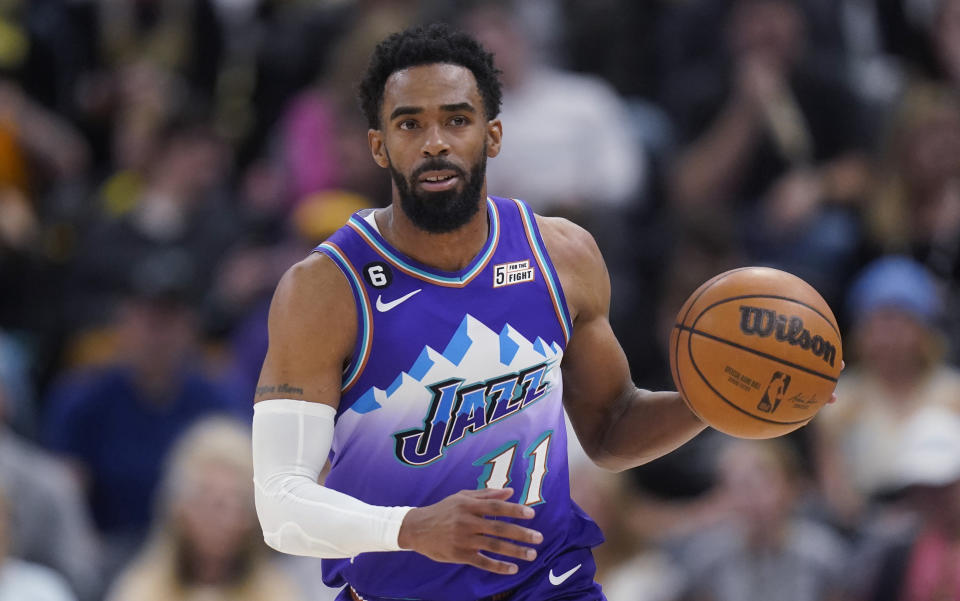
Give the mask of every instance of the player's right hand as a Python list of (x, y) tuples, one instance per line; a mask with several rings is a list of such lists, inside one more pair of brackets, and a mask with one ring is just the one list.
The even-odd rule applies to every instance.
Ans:
[(397, 539), (401, 548), (415, 551), (439, 562), (468, 564), (497, 574), (516, 574), (519, 567), (514, 563), (493, 559), (484, 552), (530, 561), (536, 558), (536, 550), (511, 541), (533, 545), (542, 543), (543, 537), (540, 532), (511, 523), (489, 518), (502, 517), (529, 519), (535, 516), (534, 510), (527, 506), (505, 501), (514, 494), (511, 488), (499, 489), (464, 490), (449, 496), (434, 505), (411, 509), (404, 518)]

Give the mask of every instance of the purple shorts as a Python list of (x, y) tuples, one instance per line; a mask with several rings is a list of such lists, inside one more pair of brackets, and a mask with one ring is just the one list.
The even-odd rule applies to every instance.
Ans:
[[(590, 548), (576, 548), (562, 553), (541, 571), (536, 572), (521, 585), (509, 593), (506, 597), (496, 596), (497, 601), (564, 601), (606, 601), (600, 586), (594, 579), (596, 567)], [(336, 601), (354, 601), (347, 586), (338, 596)], [(362, 595), (363, 601), (394, 601), (387, 598)], [(446, 601), (442, 599), (431, 599), (423, 601)]]

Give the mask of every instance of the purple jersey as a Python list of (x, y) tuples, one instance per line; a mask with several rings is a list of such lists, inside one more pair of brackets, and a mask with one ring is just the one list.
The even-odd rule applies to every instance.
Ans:
[(473, 600), (513, 588), (550, 568), (551, 562), (570, 549), (591, 547), (603, 541), (599, 529), (570, 499), (560, 363), (572, 326), (558, 276), (547, 254), (532, 212), (520, 201), (488, 198), (489, 237), (481, 251), (469, 265), (457, 272), (444, 272), (420, 263), (395, 250), (368, 220), (370, 211), (358, 213), (316, 250), (329, 256), (345, 274), (353, 290), (359, 318), (356, 349), (344, 373), (327, 486), (375, 505), (427, 506), (463, 489), (513, 487), (513, 501), (536, 507), (536, 518), (517, 522), (543, 532), (545, 539), (534, 562), (517, 561), (520, 573), (506, 577), (465, 565), (438, 563), (414, 552), (366, 553), (350, 559), (323, 560), (324, 580), (333, 587), (348, 583), (366, 599)]

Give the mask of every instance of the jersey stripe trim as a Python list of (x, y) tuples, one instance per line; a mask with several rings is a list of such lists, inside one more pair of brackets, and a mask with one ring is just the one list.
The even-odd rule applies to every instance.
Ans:
[(366, 364), (371, 352), (373, 332), (373, 315), (370, 300), (357, 272), (344, 253), (334, 242), (324, 242), (315, 249), (329, 256), (346, 276), (354, 291), (361, 317), (360, 322), (361, 330), (358, 334), (358, 348), (350, 362), (344, 370), (341, 387), (341, 392), (346, 392), (356, 383)]
[(483, 253), (476, 261), (474, 267), (462, 275), (458, 276), (445, 276), (430, 272), (414, 265), (399, 255), (391, 248), (381, 241), (378, 235), (371, 231), (371, 226), (361, 217), (355, 214), (348, 220), (347, 225), (353, 229), (361, 238), (389, 263), (401, 271), (411, 276), (436, 285), (447, 287), (461, 288), (467, 285), (479, 274), (485, 269), (494, 255), (499, 241), (500, 229), (500, 220), (498, 210), (495, 204), (488, 197), (487, 202), (491, 230), (490, 237)]
[(546, 251), (542, 246), (535, 224), (535, 218), (527, 205), (516, 199), (512, 199), (517, 205), (520, 212), (528, 242), (548, 286), (555, 311), (564, 334), (565, 344), (569, 343), (572, 333), (572, 324), (562, 291), (559, 286), (558, 277), (554, 273)]

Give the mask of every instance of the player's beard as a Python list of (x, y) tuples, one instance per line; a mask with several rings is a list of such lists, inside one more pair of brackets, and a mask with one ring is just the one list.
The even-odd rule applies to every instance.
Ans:
[[(399, 193), (401, 208), (407, 216), (418, 228), (431, 233), (445, 233), (453, 231), (469, 222), (478, 212), (482, 203), (480, 197), (485, 177), (486, 157), (486, 145), (468, 176), (463, 170), (442, 158), (433, 158), (416, 169), (409, 179), (405, 177), (390, 164), (389, 169)], [(424, 172), (450, 169), (463, 181), (462, 187), (440, 192), (425, 192), (418, 190), (416, 183)]]

